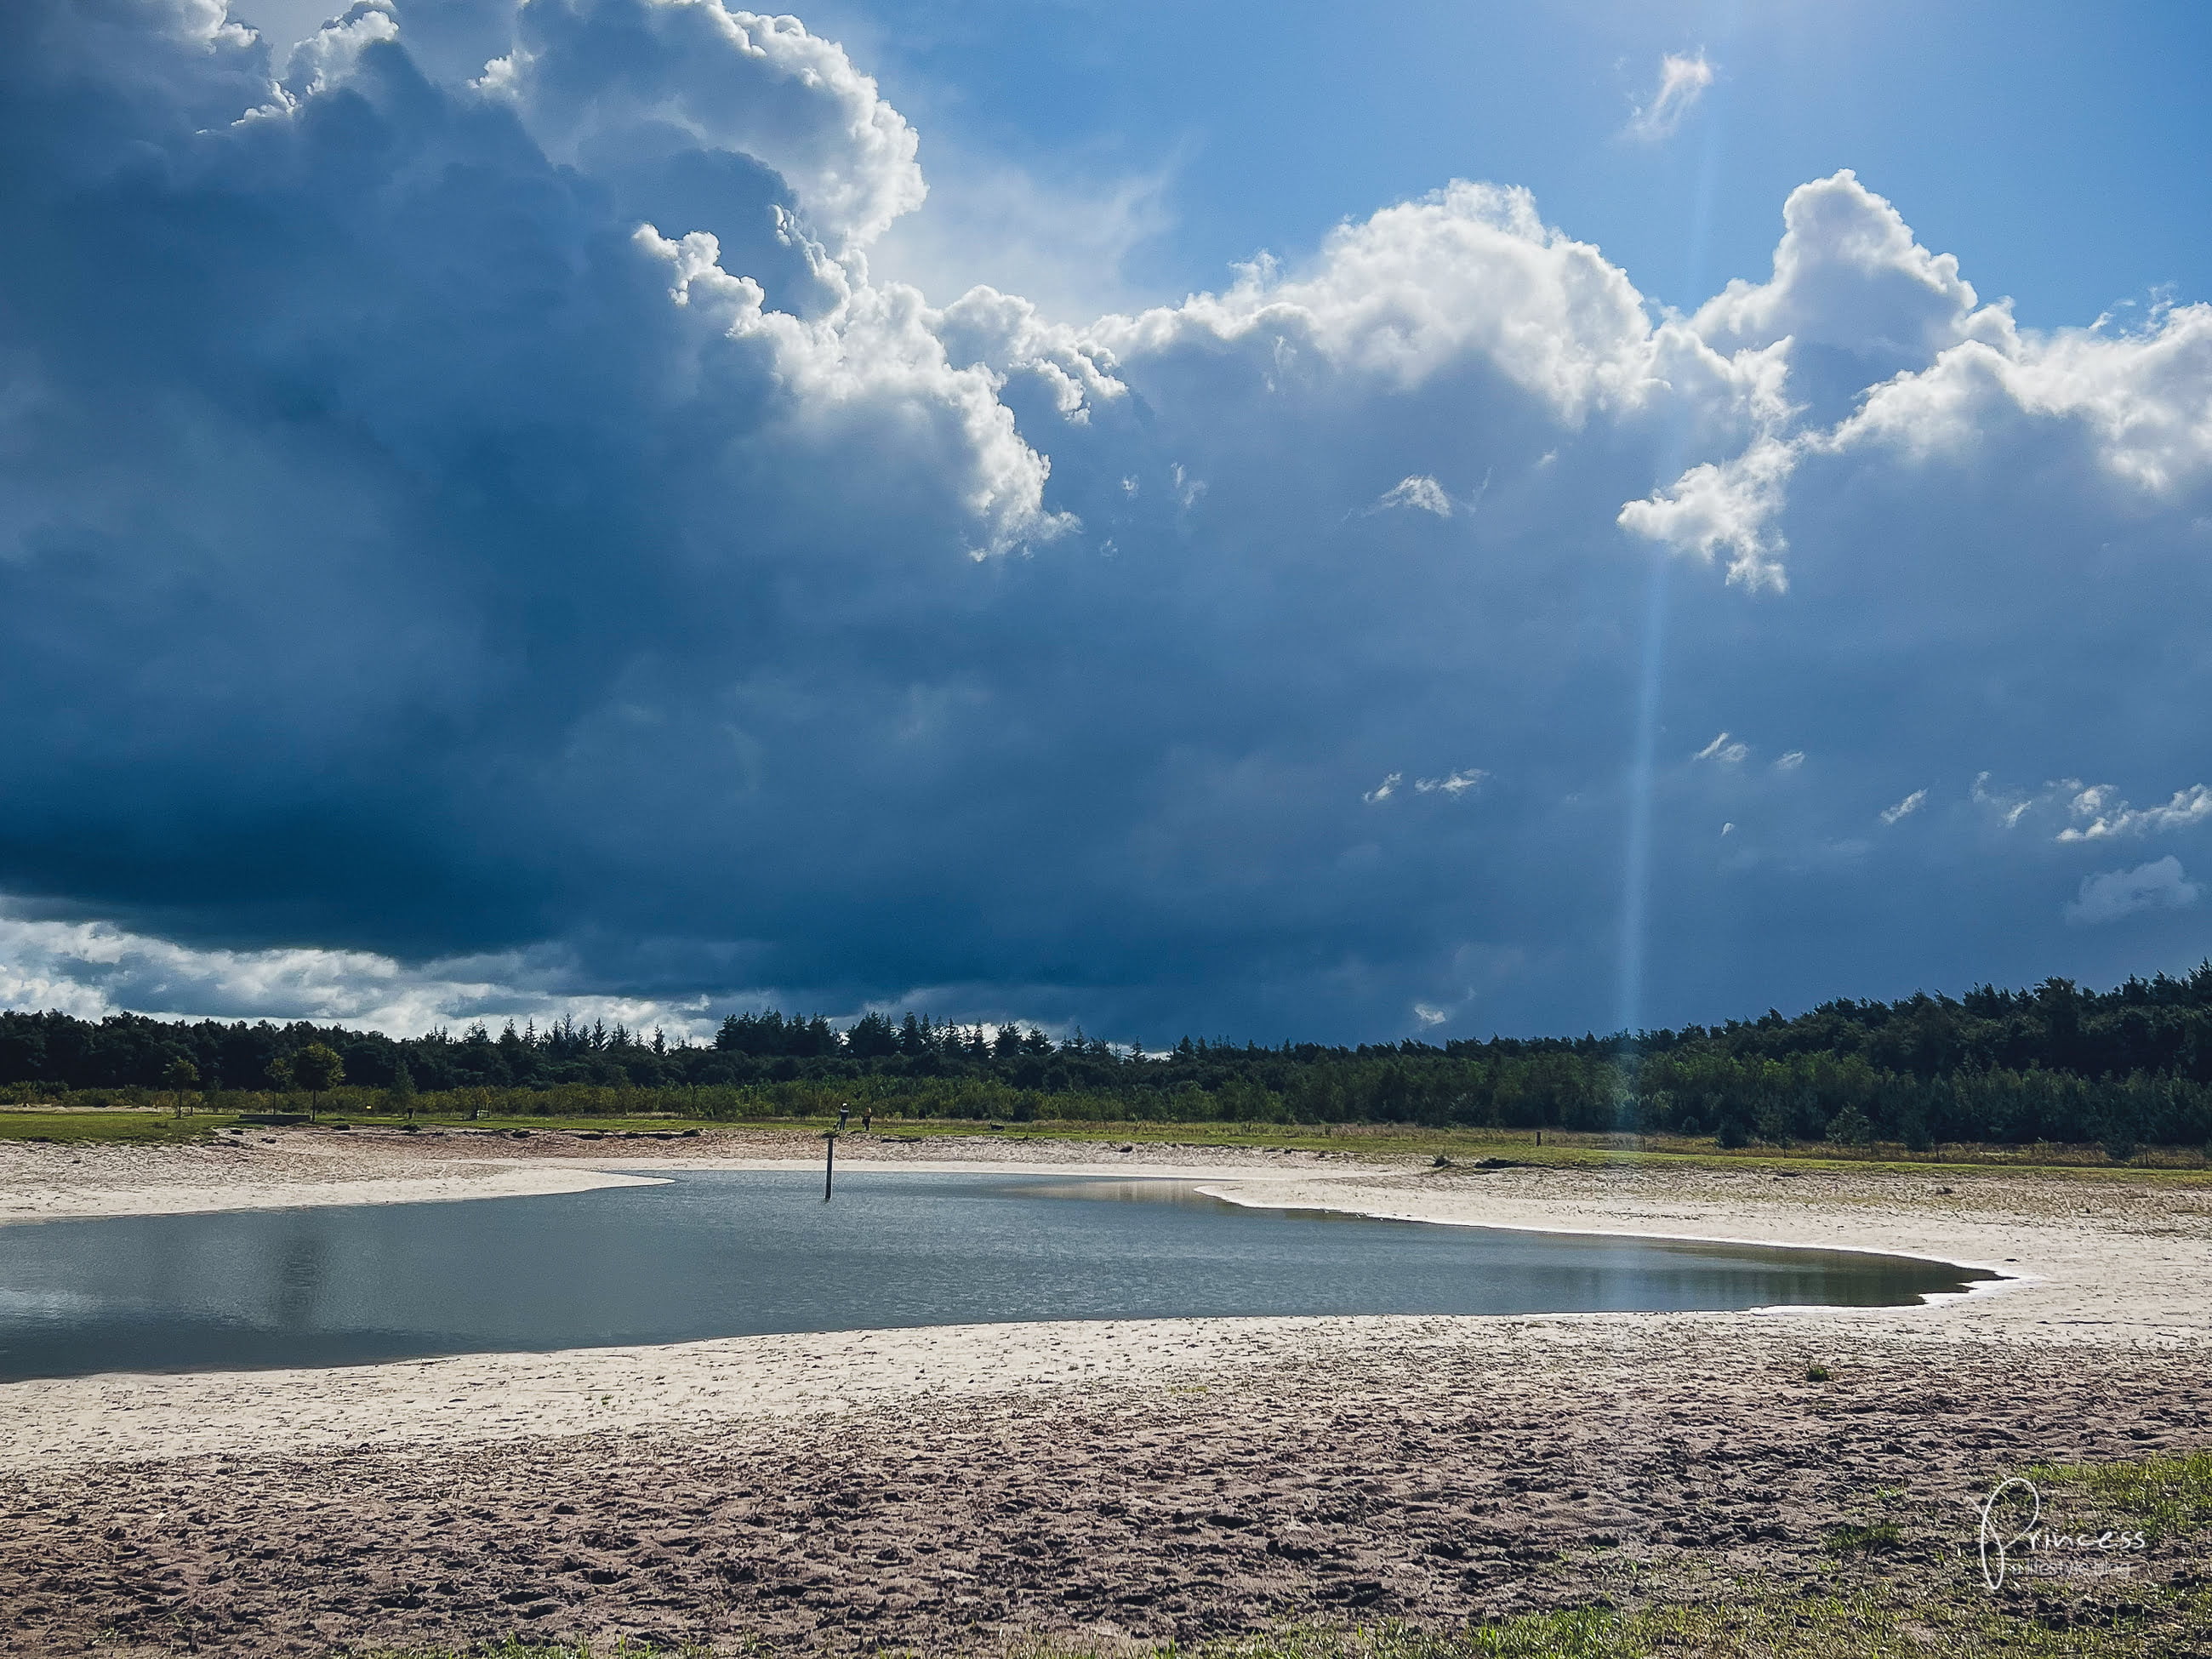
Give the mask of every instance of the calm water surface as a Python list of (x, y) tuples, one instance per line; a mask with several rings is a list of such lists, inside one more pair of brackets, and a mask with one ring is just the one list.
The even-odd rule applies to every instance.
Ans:
[(1179, 1182), (854, 1172), (840, 1176), (834, 1203), (822, 1203), (818, 1175), (781, 1172), (684, 1173), (667, 1184), (527, 1198), (52, 1222), (0, 1227), (0, 1381), (97, 1373), (351, 1364), (438, 1354), (670, 1342), (750, 1334), (1058, 1319), (1266, 1315), (1731, 1310), (1778, 1304), (1911, 1304), (1922, 1293), (1963, 1289), (1966, 1271), (1888, 1256), (1510, 1232), (1231, 1206)]

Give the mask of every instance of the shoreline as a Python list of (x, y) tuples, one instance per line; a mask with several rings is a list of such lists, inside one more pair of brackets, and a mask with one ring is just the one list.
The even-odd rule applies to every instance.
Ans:
[[(1787, 1250), (1822, 1250), (1832, 1253), (1876, 1255), (1928, 1263), (1990, 1276), (1958, 1292), (1923, 1292), (1923, 1298), (1990, 1294), (2002, 1288), (2037, 1282), (2034, 1275), (2004, 1273), (1993, 1264), (1876, 1245), (1820, 1244), (1759, 1237), (1566, 1226), (1553, 1224), (1449, 1218), (1322, 1204), (1282, 1205), (1264, 1199), (1201, 1188), (1210, 1196), (1249, 1207), (1305, 1208), (1376, 1219), (1408, 1221), (1423, 1224), (1481, 1228), (1493, 1231), (1553, 1234), (1576, 1237), (1645, 1238), (1658, 1242), (1718, 1243)], [(1778, 1304), (1775, 1309), (1751, 1309), (1745, 1312), (1762, 1313), (1802, 1308), (1817, 1310), (1820, 1304)]]
[[(1296, 1209), (1452, 1227), (1889, 1255), (1990, 1276), (1969, 1289), (1967, 1296), (2055, 1283), (1995, 1239), (1960, 1237), (1956, 1203), (1944, 1212), (1952, 1223), (1928, 1234), (1924, 1212), (1908, 1218), (1898, 1201), (1929, 1177), (1920, 1174), (1513, 1165), (1497, 1172), (1399, 1164), (1284, 1166), (1287, 1149), (1192, 1149), (1229, 1155), (1194, 1161), (1102, 1162), (1091, 1142), (965, 1143), (975, 1148), (1060, 1156), (968, 1157), (848, 1156), (844, 1172), (1182, 1181), (1211, 1198), (1249, 1208)], [(486, 1156), (471, 1150), (433, 1151), (389, 1132), (374, 1140), (358, 1133), (343, 1141), (310, 1131), (243, 1169), (234, 1161), (260, 1149), (218, 1144), (214, 1148), (162, 1149), (149, 1158), (129, 1148), (141, 1169), (151, 1162), (173, 1178), (195, 1153), (210, 1153), (183, 1171), (186, 1178), (151, 1182), (96, 1179), (65, 1186), (33, 1183), (23, 1164), (108, 1163), (112, 1150), (0, 1146), (0, 1227), (58, 1219), (519, 1198), (659, 1183), (686, 1172), (785, 1171), (811, 1175), (819, 1161), (759, 1153), (704, 1154), (690, 1147), (642, 1158), (627, 1149), (617, 1158), (570, 1146), (535, 1148), (535, 1155)], [(2152, 1194), (2162, 1219), (2194, 1219), (2194, 1228), (2153, 1230), (2202, 1248), (2212, 1267), (2212, 1182)], [(2021, 1249), (2065, 1233), (2113, 1189), (2050, 1191), (2069, 1210), (2062, 1217), (2035, 1217)], [(1955, 1200), (2054, 1184), (2008, 1171), (1985, 1172), (1983, 1192), (1936, 1187), (1933, 1194)], [(1879, 1209), (1862, 1192), (1823, 1203), (1838, 1188), (1886, 1188)], [(1710, 1190), (1680, 1207), (1683, 1189), (1701, 1179)], [(1644, 1200), (1650, 1191), (1679, 1206), (1655, 1210)], [(1898, 1223), (1922, 1237), (1898, 1237)]]
[[(2196, 1287), (2212, 1281), (2212, 1193), (2076, 1191), (2009, 1177), (1954, 1194), (1916, 1179), (1761, 1178), (1741, 1171), (1589, 1170), (1528, 1166), (1490, 1172), (1381, 1166), (1283, 1168), (1279, 1158), (1100, 1164), (1089, 1146), (1045, 1142), (1046, 1157), (851, 1158), (848, 1171), (1182, 1180), (1228, 1203), (1508, 1231), (1894, 1255), (2004, 1276), (1906, 1305), (1867, 1308), (1788, 1304), (1737, 1312), (1306, 1316), (1009, 1322), (728, 1337), (667, 1345), (465, 1354), (323, 1369), (112, 1373), (0, 1384), (0, 1472), (145, 1459), (690, 1431), (708, 1425), (769, 1424), (922, 1399), (1021, 1395), (1068, 1381), (1152, 1390), (1303, 1358), (1358, 1355), (1413, 1340), (1470, 1356), (1521, 1349), (1592, 1353), (1656, 1341), (1750, 1354), (1806, 1344), (1942, 1353), (1994, 1344), (2174, 1352), (2212, 1346), (2212, 1310)], [(71, 1165), (90, 1177), (68, 1193), (24, 1178), (57, 1174), (55, 1148), (0, 1170), (0, 1218), (9, 1220), (518, 1196), (587, 1190), (716, 1170), (812, 1170), (813, 1161), (763, 1152), (706, 1156), (691, 1148), (649, 1157), (422, 1158), (420, 1147), (295, 1142), (216, 1154), (233, 1180), (210, 1181), (209, 1158), (175, 1160), (168, 1185), (142, 1179), (103, 1187), (99, 1158)]]
[[(624, 1186), (662, 1184), (667, 1176), (690, 1171), (811, 1171), (817, 1165), (801, 1158), (679, 1156), (651, 1159), (581, 1158), (568, 1160), (466, 1158), (483, 1172), (445, 1177), (372, 1177), (338, 1182), (299, 1182), (231, 1187), (112, 1188), (72, 1204), (24, 1214), (0, 1191), (0, 1227), (44, 1221), (128, 1216), (216, 1213), (232, 1211), (441, 1202), (562, 1194)], [(1245, 1207), (1304, 1210), (1419, 1224), (1591, 1237), (1620, 1237), (1891, 1256), (1990, 1276), (1959, 1292), (1923, 1292), (1923, 1304), (1994, 1294), (2040, 1281), (2036, 1274), (2006, 1272), (1995, 1262), (1880, 1244), (1831, 1243), (1744, 1235), (1562, 1224), (1555, 1221), (1510, 1221), (1395, 1210), (1309, 1198), (1288, 1201), (1249, 1189), (1275, 1182), (1356, 1182), (1370, 1172), (1357, 1169), (1265, 1171), (1216, 1164), (1115, 1164), (1022, 1160), (850, 1158), (841, 1167), (848, 1173), (939, 1175), (978, 1174), (1050, 1177), (1182, 1181), (1216, 1200)], [(1811, 1304), (1745, 1310), (1759, 1314), (1816, 1310)]]

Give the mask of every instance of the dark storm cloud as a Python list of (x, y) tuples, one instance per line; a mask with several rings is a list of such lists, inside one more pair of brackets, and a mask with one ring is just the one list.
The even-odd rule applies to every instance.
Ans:
[[(1621, 1012), (1624, 892), (1638, 745), (1650, 756), (1640, 1017), (1711, 1016), (1837, 993), (2171, 963), (2196, 951), (2202, 818), (2100, 816), (2082, 789), (2155, 803), (2201, 781), (2212, 368), (2212, 313), (2170, 309), (2139, 334), (2026, 337), (1849, 174), (1798, 191), (1772, 277), (1656, 324), (1628, 278), (1512, 191), (1464, 184), (1339, 229), (1312, 259), (1165, 310), (1074, 327), (985, 289), (947, 306), (867, 277), (866, 246), (923, 193), (916, 137), (839, 50), (791, 23), (678, 0), (563, 0), (415, 10), (360, 6), (283, 61), (206, 4), (33, 2), (0, 18), (0, 886), (43, 907), (10, 924), (9, 997), (277, 1010), (281, 999), (398, 1021), (562, 995), (630, 995), (635, 1011), (738, 991), (841, 1010), (907, 996), (960, 1017), (1024, 1015), (1158, 1040), (1188, 1029), (1261, 1036), (1607, 1025)], [(392, 954), (420, 965), (252, 954), (277, 944)], [(2157, 868), (2163, 902), (2081, 908)], [(104, 916), (153, 940), (70, 932), (69, 916)]]

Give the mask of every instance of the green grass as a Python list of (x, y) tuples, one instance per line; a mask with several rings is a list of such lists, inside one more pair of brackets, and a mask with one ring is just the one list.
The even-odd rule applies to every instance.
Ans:
[(167, 1111), (109, 1110), (46, 1113), (10, 1109), (0, 1112), (0, 1140), (42, 1140), (59, 1143), (129, 1144), (181, 1144), (207, 1140), (217, 1127), (233, 1121), (231, 1117), (198, 1115), (179, 1119)]
[[(2212, 1652), (2212, 1599), (2203, 1592), (2150, 1594), (2129, 1609), (2045, 1620), (1978, 1592), (1930, 1600), (1876, 1589), (1827, 1595), (1766, 1594), (1749, 1587), (1726, 1601), (1620, 1611), (1602, 1607), (1571, 1608), (1438, 1632), (1391, 1620), (1371, 1625), (1297, 1624), (1265, 1633), (1191, 1645), (1140, 1646), (1044, 1639), (968, 1644), (927, 1652), (929, 1659), (2184, 1659)], [(712, 1653), (764, 1655), (775, 1650), (759, 1643), (710, 1649), (658, 1647), (652, 1644), (528, 1644), (513, 1640), (477, 1647), (386, 1649), (356, 1653), (351, 1659), (670, 1659)]]
[[(533, 1132), (601, 1133), (617, 1135), (628, 1132), (667, 1134), (696, 1128), (703, 1137), (730, 1127), (701, 1120), (685, 1120), (666, 1116), (574, 1117), (491, 1116), (472, 1119), (466, 1116), (419, 1114), (415, 1121), (421, 1129), (436, 1128), (505, 1133), (518, 1129)], [(327, 1115), (319, 1122), (344, 1121), (354, 1127), (389, 1130), (404, 1127), (404, 1115), (386, 1114), (362, 1115), (349, 1114)]]
[(2200, 1452), (2178, 1457), (2162, 1457), (2106, 1464), (2034, 1466), (2026, 1472), (2028, 1478), (2043, 1485), (2077, 1491), (2112, 1516), (2153, 1540), (2191, 1533), (2212, 1524), (2212, 1452)]
[[(34, 1109), (0, 1108), (0, 1140), (48, 1141), (68, 1144), (201, 1144), (234, 1127), (248, 1136), (277, 1132), (264, 1126), (240, 1122), (237, 1113), (191, 1113), (179, 1119), (170, 1111), (124, 1108), (41, 1112)], [(502, 1131), (519, 1127), (534, 1132), (568, 1129), (616, 1135), (626, 1131), (665, 1133), (697, 1127), (704, 1135), (722, 1126), (689, 1123), (664, 1117), (565, 1119), (520, 1118), (470, 1120), (465, 1117), (434, 1118), (425, 1115), (417, 1120), (420, 1127)], [(404, 1115), (324, 1114), (313, 1127), (325, 1131), (342, 1122), (351, 1127), (402, 1128)]]
[[(1620, 1656), (1711, 1656), (1711, 1659), (2177, 1659), (2212, 1651), (2212, 1596), (2201, 1592), (2147, 1593), (2127, 1611), (2085, 1609), (2046, 1621), (2018, 1604), (1987, 1595), (1976, 1585), (1951, 1595), (1923, 1597), (1881, 1587), (1828, 1596), (1750, 1595), (1719, 1603), (1662, 1607), (1631, 1615), (1623, 1621)], [(1526, 1649), (1531, 1659), (1578, 1659), (1588, 1650), (1564, 1645)]]
[(1632, 1620), (1601, 1608), (1577, 1608), (1520, 1618), (1505, 1623), (1436, 1633), (1392, 1620), (1372, 1626), (1301, 1625), (1259, 1636), (1228, 1639), (1189, 1650), (1160, 1649), (1158, 1654), (1190, 1659), (1641, 1659), (1653, 1651)]
[(1830, 1529), (1824, 1540), (1825, 1547), (1834, 1554), (1873, 1554), (1895, 1547), (1902, 1541), (1902, 1528), (1896, 1522), (1875, 1522), (1872, 1523), (1839, 1525)]
[[(1187, 1148), (1274, 1148), (1327, 1152), (1353, 1159), (1444, 1158), (1462, 1167), (1487, 1157), (1551, 1168), (1750, 1169), (1772, 1172), (1947, 1176), (1968, 1180), (2014, 1171), (2083, 1180), (2202, 1183), (2212, 1176), (2199, 1153), (2165, 1149), (2144, 1155), (2192, 1162), (2110, 1166), (2090, 1148), (1945, 1146), (1923, 1155), (1887, 1147), (1847, 1151), (1833, 1147), (1720, 1149), (1712, 1140), (1670, 1136), (1637, 1137), (1546, 1129), (1539, 1146), (1534, 1131), (1370, 1124), (1297, 1125), (1260, 1123), (1060, 1121), (1002, 1123), (878, 1116), (876, 1135), (1012, 1141), (1039, 1139)], [(235, 1113), (195, 1113), (178, 1120), (165, 1108), (127, 1106), (64, 1112), (0, 1106), (0, 1140), (36, 1138), (59, 1141), (201, 1140), (235, 1121)], [(423, 1127), (600, 1132), (701, 1130), (702, 1138), (766, 1133), (816, 1134), (836, 1125), (834, 1117), (709, 1119), (661, 1115), (470, 1117), (425, 1109), (415, 1120)], [(405, 1121), (401, 1114), (345, 1109), (341, 1104), (322, 1113), (320, 1122), (394, 1128)], [(1462, 1179), (1451, 1168), (1437, 1168), (1438, 1179)], [(856, 1112), (848, 1133), (860, 1136)]]

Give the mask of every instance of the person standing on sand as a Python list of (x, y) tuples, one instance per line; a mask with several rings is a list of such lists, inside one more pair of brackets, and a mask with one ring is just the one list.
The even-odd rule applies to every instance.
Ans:
[(844, 1132), (848, 1124), (849, 1115), (849, 1104), (841, 1103), (838, 1117), (837, 1128), (839, 1133)]
[(862, 1122), (864, 1133), (872, 1133), (872, 1108), (864, 1108)]

